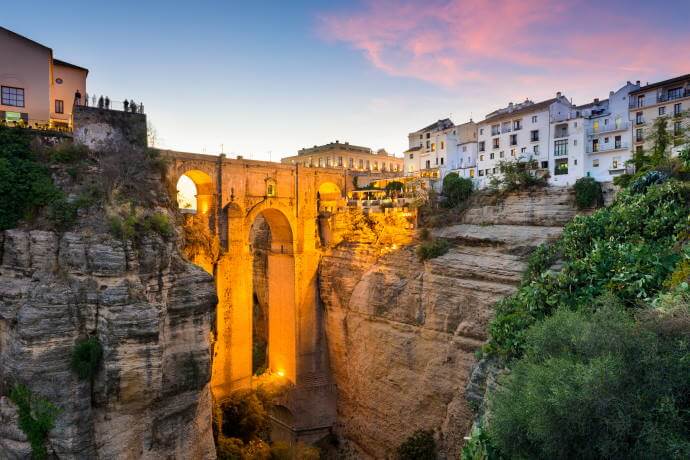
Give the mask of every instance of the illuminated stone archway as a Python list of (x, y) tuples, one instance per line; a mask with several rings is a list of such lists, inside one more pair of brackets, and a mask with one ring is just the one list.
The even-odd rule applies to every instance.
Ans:
[(180, 175), (177, 181), (176, 186), (178, 207), (182, 210), (187, 210), (193, 213), (207, 215), (211, 212), (214, 206), (214, 196), (213, 183), (211, 177), (204, 172), (197, 170), (189, 170)]
[(341, 203), (342, 197), (342, 191), (334, 182), (324, 182), (319, 185), (317, 193), (317, 204), (319, 212), (336, 212)]

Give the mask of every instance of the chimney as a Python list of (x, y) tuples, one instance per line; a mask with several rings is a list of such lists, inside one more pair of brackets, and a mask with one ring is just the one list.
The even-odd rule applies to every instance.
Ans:
[(636, 83), (637, 86), (640, 86), (640, 80), (637, 80)]
[(562, 94), (560, 91), (556, 93), (557, 98), (559, 98), (563, 95)]

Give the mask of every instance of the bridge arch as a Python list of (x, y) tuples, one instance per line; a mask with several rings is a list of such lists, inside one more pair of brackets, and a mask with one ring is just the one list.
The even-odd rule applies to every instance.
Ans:
[(210, 213), (214, 204), (214, 191), (213, 182), (210, 176), (205, 172), (194, 169), (190, 169), (179, 175), (176, 185), (178, 208), (188, 210), (193, 213), (206, 215)]

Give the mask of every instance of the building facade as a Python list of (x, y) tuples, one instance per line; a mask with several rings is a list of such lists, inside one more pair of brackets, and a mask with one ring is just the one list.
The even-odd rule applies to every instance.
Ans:
[(476, 122), (470, 121), (456, 126), (455, 130), (457, 133), (457, 143), (456, 148), (448, 152), (448, 158), (446, 163), (446, 167), (442, 169), (442, 177), (451, 172), (457, 173), (460, 177), (471, 178), (476, 178), (477, 158), (478, 131)]
[(633, 152), (638, 152), (649, 148), (647, 139), (656, 120), (661, 117), (666, 117), (668, 121), (667, 128), (674, 140), (673, 152), (677, 153), (684, 145), (684, 134), (688, 128), (688, 112), (690, 108), (690, 73), (681, 76), (640, 87), (630, 93), (629, 104), (629, 115), (632, 128), (632, 138)]
[(337, 140), (331, 143), (299, 150), (298, 155), (282, 158), (281, 163), (296, 164), (307, 167), (344, 169), (356, 172), (381, 174), (386, 173), (395, 173), (402, 174), (403, 166), (403, 159), (388, 153), (383, 149), (373, 152), (370, 148), (352, 145), (347, 142), (342, 143)]
[(0, 122), (33, 124), (52, 127), (71, 125), (72, 108), (77, 90), (85, 97), (86, 89), (87, 69), (53, 58), (52, 49), (4, 28), (0, 27), (0, 100)]
[(457, 157), (458, 136), (455, 124), (449, 119), (442, 119), (417, 131), (408, 134), (409, 149), (404, 152), (404, 169), (405, 175), (426, 177), (440, 180), (442, 176), (442, 171), (449, 167), (448, 159)]
[[(529, 100), (517, 104), (511, 103), (506, 107), (488, 114), (484, 120), (478, 124), (477, 169), (478, 186), (483, 187), (489, 184), (492, 176), (499, 174), (499, 165), (500, 161), (535, 160), (539, 169), (547, 170), (553, 175), (553, 168), (557, 166), (550, 155), (549, 150), (551, 142), (551, 123), (569, 119), (573, 105), (559, 91), (555, 98), (536, 103)], [(558, 167), (563, 163), (559, 160)]]

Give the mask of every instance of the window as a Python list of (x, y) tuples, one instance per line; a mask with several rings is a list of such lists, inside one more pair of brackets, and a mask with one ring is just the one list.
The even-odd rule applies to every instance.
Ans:
[(473, 178), (475, 174), (474, 173), (474, 169), (470, 169), (469, 174), (469, 176)]
[(568, 160), (566, 159), (555, 159), (554, 175), (564, 175), (568, 174)]
[(324, 165), (323, 159), (324, 158), (320, 157), (318, 159), (318, 167), (323, 167)]
[(272, 197), (276, 196), (275, 195), (275, 184), (271, 183), (268, 183), (267, 186), (267, 196)]
[(426, 138), (429, 139), (430, 139), (430, 133), (426, 133)]
[(504, 158), (504, 151), (501, 151), (499, 154), (499, 158)]
[(680, 136), (682, 132), (681, 122), (680, 121), (676, 121), (675, 123), (674, 121), (674, 128), (673, 130), (674, 136)]
[(500, 124), (496, 124), (491, 126), (491, 135), (498, 135), (500, 132)]
[(436, 145), (435, 143), (431, 143), (431, 150), (434, 151), (436, 150)]
[[(350, 169), (354, 169), (354, 160), (353, 158), (349, 158), (349, 167)], [(412, 153), (411, 155), (410, 153), (410, 159), (414, 158), (413, 157)]]
[(532, 123), (537, 123), (538, 119), (538, 118), (535, 114), (531, 119)]
[(665, 115), (666, 111), (666, 107), (664, 106), (660, 106), (658, 109), (658, 115), (661, 116)]
[(521, 153), (524, 153), (522, 154), (526, 153), (526, 147), (522, 147), (521, 149)]
[(593, 159), (593, 167), (599, 167), (599, 159)]
[(482, 128), (479, 129), (479, 134), (482, 135), (484, 134), (484, 129)]
[(408, 172), (412, 173), (413, 171), (414, 173), (414, 167), (411, 163), (408, 167)]
[(55, 100), (55, 113), (58, 114), (63, 114), (64, 112), (64, 101), (62, 100)]
[(331, 157), (327, 157), (326, 160), (326, 166), (330, 168), (332, 166)]
[(2, 86), (0, 90), (1, 94), (1, 101), (2, 105), (5, 105), (19, 107), (24, 107), (25, 101), (25, 96), (23, 88), (18, 88)]
[(358, 162), (358, 167), (360, 170), (363, 169), (364, 165), (364, 163), (362, 159), (361, 158)]
[(619, 134), (619, 136), (615, 136), (615, 148), (618, 149), (622, 148), (622, 138)]
[(511, 149), (511, 156), (514, 157), (516, 156), (516, 149)]
[(409, 154), (409, 159), (413, 159), (414, 158), (414, 154), (412, 153)]
[(577, 159), (574, 159), (574, 165), (577, 165)]
[(496, 153), (492, 152), (490, 154), (490, 159), (494, 159), (495, 158), (495, 154)]
[(673, 88), (668, 90), (668, 100), (676, 99), (682, 97), (683, 95), (683, 88), (681, 87), (676, 87), (678, 88)]
[(517, 145), (517, 134), (512, 134), (510, 137), (510, 145)]
[(595, 120), (593, 123), (593, 132), (595, 132), (595, 133), (599, 131), (599, 120)]
[(373, 166), (374, 171), (378, 171), (378, 161), (374, 161)]
[(637, 112), (636, 115), (636, 124), (643, 124), (644, 122), (643, 112)]
[(573, 140), (573, 145), (576, 146), (578, 145), (578, 140), (576, 139)]
[(556, 140), (554, 143), (554, 156), (566, 156), (567, 154), (567, 149), (568, 143), (567, 139), (563, 139), (561, 140)]
[(445, 148), (445, 144), (444, 141), (441, 141), (440, 149), (443, 150)]
[(426, 169), (430, 169), (431, 167), (431, 165), (430, 160), (426, 160)]
[(492, 147), (495, 149), (499, 148), (500, 144), (500, 138), (493, 138), (493, 143)]
[(467, 146), (463, 146), (462, 149), (463, 152), (466, 152), (467, 150)]
[(541, 164), (541, 168), (544, 169), (548, 169), (548, 161), (542, 161)]
[(420, 141), (422, 138), (423, 140), (423, 136), (421, 133), (419, 136)]
[(484, 170), (479, 170), (478, 173), (479, 176), (484, 176)]
[(538, 144), (533, 146), (533, 152), (535, 155), (539, 155), (539, 146)]
[(539, 140), (539, 130), (532, 130), (530, 140), (531, 138), (531, 142), (538, 142)]
[(480, 162), (481, 161), (484, 161), (484, 156), (482, 153), (479, 157)]
[(612, 161), (612, 168), (610, 169), (618, 169), (619, 165), (619, 160), (618, 158), (614, 158)]
[(513, 130), (518, 130), (522, 129), (522, 124), (521, 120), (514, 120), (513, 123)]
[(497, 170), (498, 169), (494, 167), (492, 170), (492, 174), (496, 174)]
[(441, 157), (440, 162), (441, 165), (444, 165), (444, 159), (445, 158)]
[(366, 160), (366, 168), (367, 170), (371, 170), (371, 167), (370, 160)]
[(339, 157), (338, 158), (338, 166), (342, 167), (343, 165), (343, 157), (341, 156)]
[(439, 163), (439, 159), (437, 156), (435, 159), (435, 164), (438, 165)]
[(637, 98), (637, 107), (644, 107), (645, 97), (644, 95), (639, 95)]
[(488, 176), (490, 173), (490, 169), (487, 168), (485, 171), (485, 174)]
[(430, 141), (428, 139), (426, 142), (426, 148), (429, 149), (431, 144), (430, 145)]
[(592, 152), (598, 152), (599, 150), (599, 141), (598, 139), (594, 139), (592, 142)]
[(636, 142), (642, 142), (643, 140), (643, 129), (639, 128), (637, 129), (636, 130)]
[(609, 137), (605, 137), (604, 139), (604, 143), (609, 143)]
[(478, 150), (481, 152), (485, 151), (485, 141), (480, 141), (478, 145)]
[(682, 110), (682, 106), (681, 103), (676, 103), (678, 104), (674, 104), (674, 116), (680, 115)]

